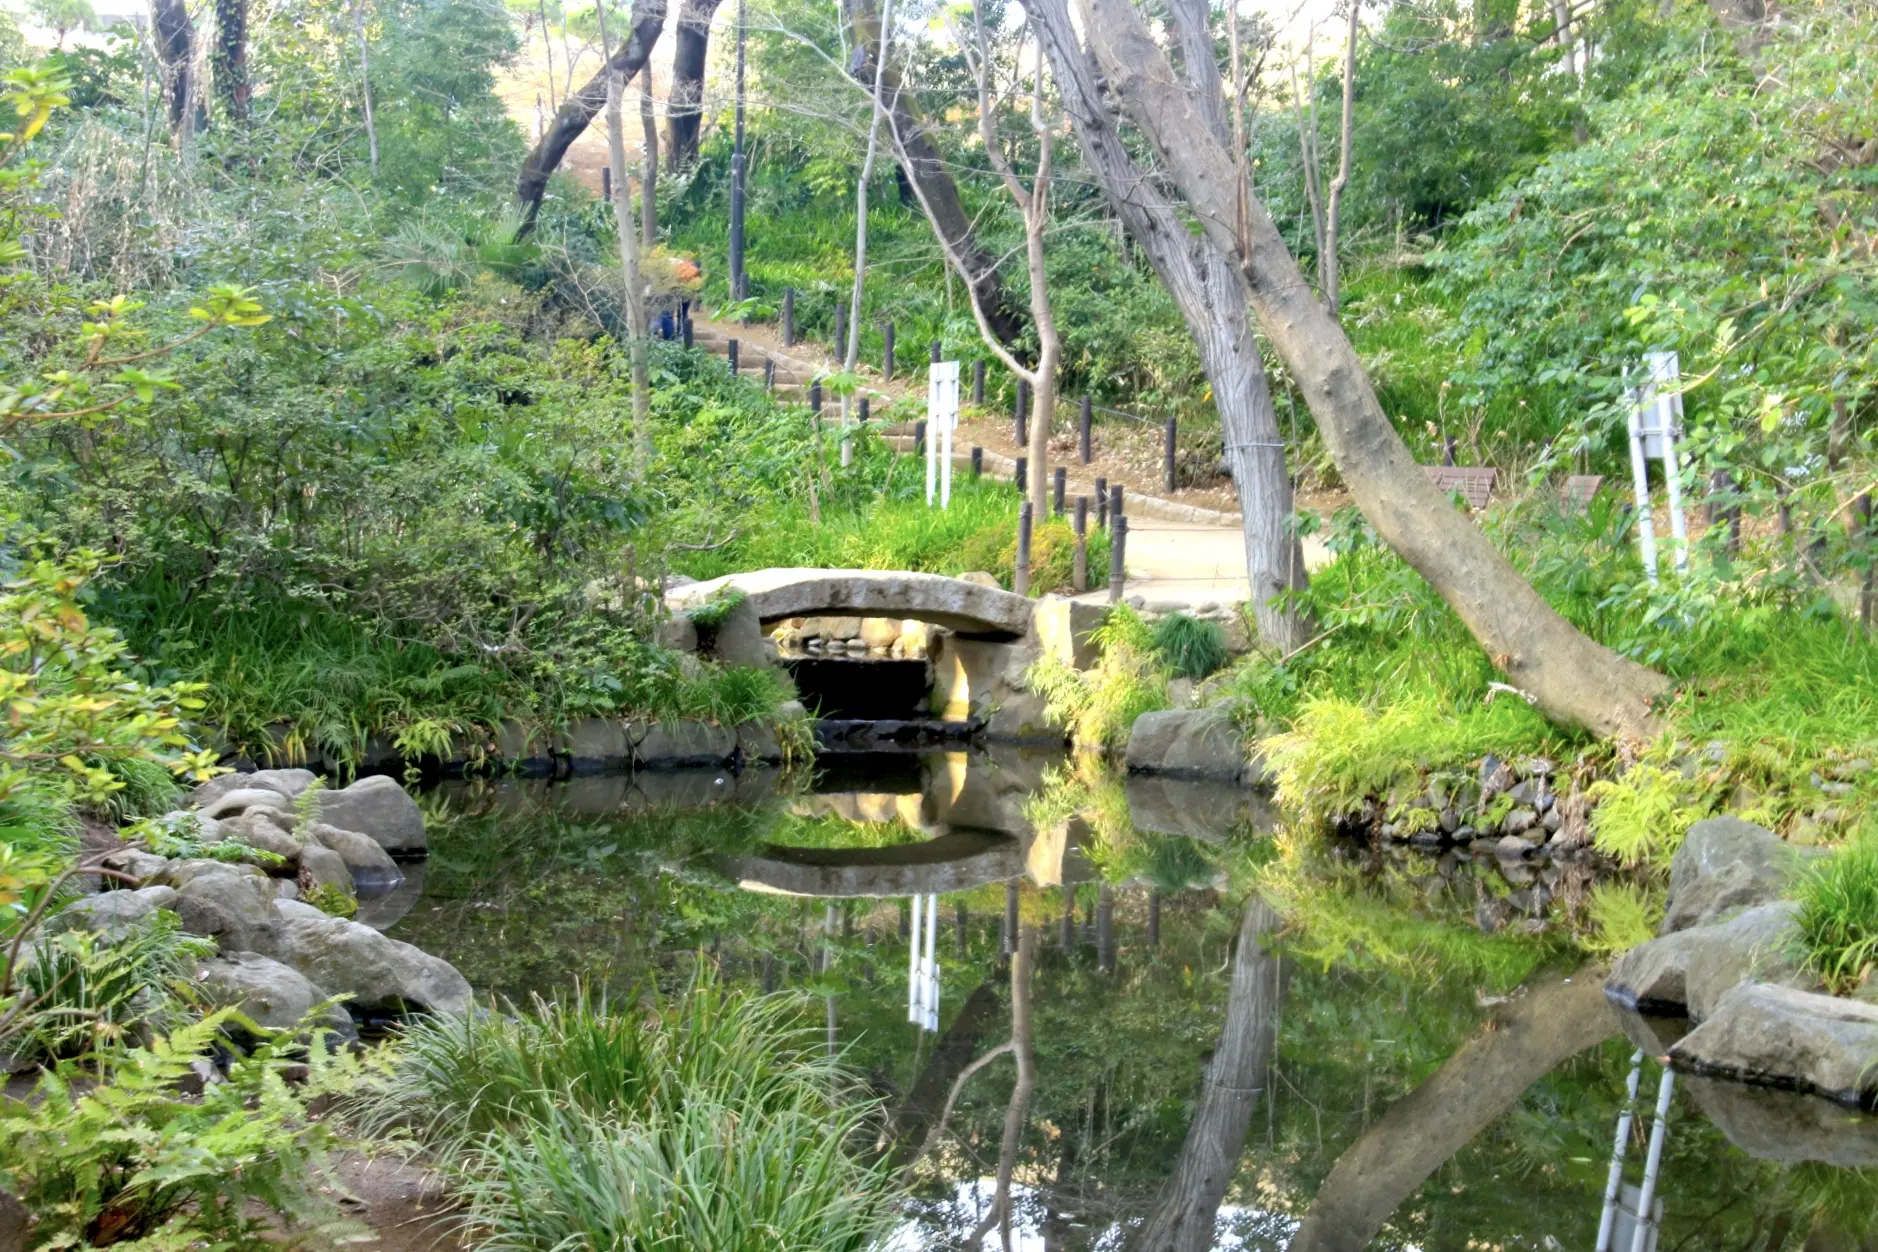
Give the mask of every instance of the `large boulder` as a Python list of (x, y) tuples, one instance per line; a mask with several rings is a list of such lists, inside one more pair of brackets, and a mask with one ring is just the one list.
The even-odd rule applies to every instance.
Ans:
[(1671, 1048), (1672, 1061), (1698, 1073), (1816, 1094), (1853, 1108), (1878, 1102), (1878, 1006), (1781, 986), (1745, 982), (1723, 995), (1710, 1017)]
[(949, 633), (934, 636), (929, 653), (933, 681), (929, 707), (934, 716), (949, 721), (979, 721), (986, 739), (1003, 742), (1063, 744), (1066, 732), (1048, 720), (1045, 700), (1027, 687), (1024, 674), (1040, 653), (1035, 635), (1010, 643), (971, 638)]
[(427, 844), (423, 815), (416, 803), (395, 780), (387, 776), (377, 775), (359, 779), (342, 790), (321, 792), (318, 798), (317, 820), (337, 828), (364, 833), (393, 855), (416, 855), (424, 852)]
[(264, 951), (270, 946), (273, 929), (279, 921), (274, 884), (264, 873), (252, 866), (205, 860), (174, 861), (163, 877), (176, 889), (176, 898), (170, 906), (179, 916), (184, 930), (215, 939), (221, 951)]
[(264, 808), (251, 808), (239, 815), (215, 821), (213, 831), (205, 830), (203, 835), (204, 843), (218, 843), (234, 838), (260, 851), (280, 858), (279, 862), (263, 863), (263, 868), (281, 868), (283, 873), (297, 871), (303, 844), (286, 830), (280, 818), (292, 816)]
[(74, 930), (96, 931), (109, 936), (121, 935), (146, 921), (159, 909), (173, 909), (178, 898), (176, 890), (170, 886), (154, 885), (134, 890), (113, 890), (81, 898), (67, 905), (47, 920), (45, 930), (54, 934)]
[(236, 789), (265, 788), (275, 790), (290, 801), (314, 783), (316, 777), (311, 771), (303, 769), (272, 769), (246, 773), (232, 773), (219, 776), (197, 786), (191, 794), (190, 804), (198, 808), (206, 807)]
[(739, 746), (736, 730), (732, 727), (686, 719), (654, 723), (644, 727), (632, 749), (633, 760), (641, 769), (669, 769), (695, 767), (713, 767), (729, 763), (737, 754)]
[(168, 858), (132, 847), (114, 852), (104, 858), (101, 863), (104, 868), (123, 875), (141, 885), (159, 879), (167, 870), (170, 862)]
[(1614, 965), (1605, 985), (1607, 995), (1622, 1007), (1653, 1016), (1688, 1016), (1699, 1020), (1707, 1016), (1726, 992), (1746, 979), (1760, 979), (1810, 986), (1812, 981), (1800, 972), (1791, 955), (1795, 906), (1789, 901), (1748, 910), (1723, 922), (1679, 931), (1647, 942), (1625, 953)]
[(1811, 991), (1818, 983), (1801, 969), (1794, 955), (1798, 941), (1797, 902), (1783, 901), (1748, 909), (1723, 922), (1681, 933), (1703, 936), (1690, 965), (1687, 981), (1688, 1016), (1700, 1022), (1712, 1016), (1722, 998), (1737, 985), (1749, 981), (1781, 984)]
[(375, 891), (390, 890), (403, 880), (403, 874), (388, 852), (367, 835), (321, 822), (308, 824), (303, 833), (308, 844), (316, 844), (339, 855), (348, 870), (353, 888), (358, 891)]
[(336, 852), (310, 840), (303, 845), (300, 861), (300, 877), (310, 886), (330, 885), (339, 887), (349, 894), (356, 892), (356, 885), (344, 858)]
[(1667, 934), (1716, 921), (1731, 911), (1769, 903), (1780, 898), (1795, 864), (1796, 852), (1770, 831), (1731, 815), (1697, 821), (1672, 860), (1668, 901), (1661, 933)]
[(1250, 773), (1250, 759), (1241, 734), (1224, 710), (1217, 708), (1162, 710), (1143, 714), (1134, 722), (1124, 755), (1128, 772), (1238, 783)]
[[(1688, 1074), (1681, 1085), (1709, 1121), (1735, 1146), (1755, 1159), (1783, 1162), (1817, 1161), (1841, 1168), (1870, 1168), (1878, 1165), (1878, 1120), (1813, 1095)], [(1667, 1048), (1653, 1048), (1651, 1054), (1661, 1054)]]
[[(212, 1007), (234, 1007), (257, 1025), (272, 1029), (286, 1029), (300, 1024), (314, 1007), (329, 997), (297, 970), (255, 952), (228, 952), (197, 966), (194, 982)], [(352, 1035), (350, 1018), (341, 1010), (323, 1014), (318, 1024)]]
[(361, 1012), (399, 1012), (418, 1010), (456, 1014), (466, 1013), (473, 1006), (470, 985), (452, 965), (409, 944), (390, 939), (365, 925), (334, 917), (319, 919), (297, 917), (280, 920), (274, 956), (332, 994), (348, 994), (350, 1007)]

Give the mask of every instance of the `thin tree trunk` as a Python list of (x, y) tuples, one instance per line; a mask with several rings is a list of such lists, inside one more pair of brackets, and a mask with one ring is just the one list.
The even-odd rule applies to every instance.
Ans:
[(1353, 92), (1360, 7), (1358, 0), (1348, 0), (1350, 8), (1342, 69), (1339, 168), (1330, 188), (1325, 214), (1324, 253), (1319, 263), (1326, 306), (1334, 317), (1340, 313), (1340, 271), (1339, 256), (1341, 204), (1351, 174), (1353, 131)]
[(1011, 964), (1011, 1002), (1012, 1032), (1009, 1047), (1017, 1063), (1017, 1076), (1004, 1121), (993, 1202), (967, 1246), (981, 1246), (984, 1235), (996, 1226), (1005, 1252), (1012, 1248), (1011, 1230), (1013, 1181), (1018, 1147), (1036, 1080), (1035, 1058), (1033, 1049), (1030, 983), (1036, 945), (1035, 928), (1026, 927), (1021, 931), (1017, 951)]
[(354, 0), (352, 5), (356, 40), (359, 46), (363, 118), (368, 141), (369, 165), (372, 174), (376, 176), (379, 163), (379, 149), (375, 126), (374, 104), (370, 79), (369, 53), (365, 17), (365, 0)]
[(856, 51), (852, 73), (864, 84), (878, 79), (890, 103), (888, 122), (896, 157), (915, 200), (919, 203), (949, 256), (955, 257), (963, 281), (974, 293), (997, 342), (1007, 348), (1022, 341), (1025, 320), (1001, 286), (993, 258), (975, 239), (973, 218), (967, 213), (945, 161), (927, 134), (924, 125), (889, 58), (884, 73), (876, 74), (882, 28), (876, 0), (846, 0)]
[(703, 80), (707, 61), (710, 26), (721, 0), (683, 0), (676, 28), (672, 78), (668, 100), (668, 167), (674, 170), (686, 169), (697, 160), (701, 128)]
[(1242, 284), (1229, 259), (1206, 237), (1193, 235), (1179, 211), (1128, 150), (1103, 100), (1096, 67), (1075, 36), (1067, 0), (1028, 0), (1027, 11), (1051, 60), (1053, 75), (1085, 158), (1129, 235), (1139, 245), (1177, 305), (1196, 344), (1221, 419), (1241, 508), (1249, 585), (1261, 640), (1287, 653), (1309, 639), (1309, 619), (1284, 607), (1277, 596), (1307, 586), (1299, 540), (1289, 525), (1293, 504), (1284, 448)]
[(1569, 1058), (1617, 1033), (1617, 1024), (1604, 1000), (1602, 971), (1586, 967), (1567, 979), (1551, 976), (1513, 1000), (1493, 1021), (1452, 1055), (1437, 1072), (1397, 1102), (1336, 1160), (1290, 1244), (1291, 1252), (1338, 1252), (1368, 1246), (1385, 1221), (1450, 1157), (1507, 1110), (1527, 1088)]
[(1265, 947), (1266, 940), (1278, 930), (1281, 919), (1269, 905), (1255, 895), (1247, 903), (1235, 952), (1229, 996), (1216, 1049), (1206, 1069), (1198, 1102), (1173, 1172), (1130, 1246), (1148, 1252), (1205, 1252), (1213, 1246), (1218, 1211), (1236, 1171), (1253, 1115), (1263, 1094), (1275, 1048), (1282, 984), (1279, 958)]
[[(648, 323), (644, 288), (640, 273), (638, 239), (634, 229), (626, 167), (621, 101), (628, 74), (603, 70), (606, 75), (606, 121), (612, 179), (613, 203), (623, 280), (624, 302), (628, 327), (631, 374), (632, 438), (634, 472), (643, 477), (650, 461)], [(600, 25), (603, 56), (608, 67), (614, 63), (608, 49), (604, 9), (600, 6)]]
[[(882, 26), (876, 59), (874, 83), (870, 92), (872, 107), (864, 158), (856, 189), (856, 235), (848, 333), (843, 362), (844, 372), (852, 373), (857, 369), (868, 246), (869, 189), (877, 157), (881, 124), (885, 111), (882, 79), (891, 48), (893, 0), (885, 0), (881, 21)], [(841, 417), (844, 432), (841, 447), (841, 463), (845, 466), (852, 462), (853, 444), (847, 429), (852, 425), (853, 396), (845, 393), (841, 398)]]
[(628, 81), (643, 69), (664, 27), (667, 0), (634, 0), (629, 33), (596, 74), (577, 91), (565, 97), (543, 135), (525, 159), (518, 176), (516, 198), (524, 217), (516, 235), (522, 239), (532, 232), (549, 176), (558, 168), (566, 152), (607, 104), (609, 81)]
[[(548, 79), (548, 104), (551, 111), (557, 107), (557, 100), (552, 53), (552, 42), (549, 29), (549, 21), (544, 0), (538, 0), (538, 12), (544, 49), (544, 55)], [(568, 84), (571, 90), (571, 64), (568, 73)]]
[[(1128, 0), (1078, 0), (1086, 31), (1109, 83), (1157, 151), (1206, 235), (1231, 259), (1265, 332), (1298, 381), (1322, 436), (1358, 506), (1380, 535), (1445, 598), (1497, 666), (1551, 716), (1605, 734), (1652, 738), (1661, 726), (1652, 704), (1669, 686), (1662, 676), (1589, 640), (1541, 598), (1469, 518), (1457, 511), (1423, 473), (1385, 415), (1349, 338), (1311, 291), (1270, 217), (1239, 175), (1231, 154), (1200, 122), (1199, 98), (1222, 99), (1216, 64), (1190, 65), (1190, 72), (1210, 73), (1214, 81), (1197, 89), (1181, 82)], [(1243, 212), (1244, 231), (1234, 229)]]
[(213, 56), (213, 74), (217, 96), (227, 120), (239, 124), (245, 123), (249, 115), (251, 89), (248, 77), (248, 0), (215, 0), (214, 8), (217, 28), (217, 39)]
[[(1326, 251), (1325, 217), (1319, 182), (1318, 157), (1316, 147), (1314, 104), (1308, 120), (1294, 64), (1291, 70), (1293, 101), (1300, 146), (1302, 171), (1306, 202), (1311, 219), (1321, 282), (1323, 257)], [(1314, 84), (1307, 84), (1314, 93)], [(1309, 74), (1307, 53), (1307, 79)]]
[(656, 204), (659, 164), (659, 147), (653, 100), (653, 80), (649, 60), (640, 73), (641, 87), (639, 105), (643, 137), (643, 150), (641, 200), (641, 240), (643, 248), (650, 249), (657, 245), (657, 209)]

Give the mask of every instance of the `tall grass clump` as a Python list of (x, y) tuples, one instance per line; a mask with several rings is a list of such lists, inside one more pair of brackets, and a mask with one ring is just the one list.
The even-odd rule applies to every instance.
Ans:
[(359, 1122), (373, 1134), (401, 1133), (429, 1152), (468, 1200), (467, 1221), (486, 1246), (518, 1249), (699, 1247), (724, 1251), (808, 1247), (859, 1250), (881, 1235), (894, 1218), (900, 1194), (891, 1171), (860, 1153), (879, 1108), (805, 1031), (793, 1000), (729, 990), (706, 975), (680, 995), (648, 1005), (580, 991), (565, 1003), (536, 1000), (529, 1011), (411, 1023), (384, 1078), (355, 1104)]
[(1216, 622), (1197, 619), (1182, 613), (1171, 613), (1154, 623), (1152, 638), (1155, 650), (1167, 667), (1175, 676), (1198, 680), (1206, 678), (1224, 666), (1229, 659), (1223, 631)]
[(1868, 971), (1878, 966), (1878, 836), (1866, 835), (1812, 868), (1801, 880), (1796, 891), (1800, 907), (1796, 920), (1805, 964), (1836, 992), (1850, 991)]

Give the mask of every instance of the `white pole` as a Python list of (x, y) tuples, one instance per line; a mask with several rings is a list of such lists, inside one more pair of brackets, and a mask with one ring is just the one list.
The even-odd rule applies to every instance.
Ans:
[(1654, 398), (1655, 429), (1661, 434), (1661, 453), (1665, 469), (1667, 497), (1671, 529), (1676, 548), (1675, 562), (1678, 572), (1686, 571), (1688, 556), (1686, 526), (1681, 499), (1680, 466), (1676, 443), (1680, 432), (1681, 402), (1678, 355), (1672, 351), (1649, 354)]
[(923, 1024), (928, 1031), (936, 1031), (938, 1021), (939, 977), (935, 954), (938, 905), (937, 894), (928, 895), (926, 914), (925, 957), (927, 985), (924, 1003), (925, 1017)]
[(953, 466), (952, 461), (954, 440), (952, 423), (948, 422), (942, 433), (943, 446), (940, 458), (940, 474), (941, 480), (940, 495), (941, 509), (948, 509), (952, 483)]
[(1621, 1192), (1623, 1167), (1638, 1089), (1644, 1053), (1640, 1049), (1633, 1053), (1632, 1065), (1627, 1084), (1625, 1103), (1618, 1119), (1600, 1226), (1594, 1252), (1611, 1252), (1611, 1244), (1619, 1196)]
[(1629, 429), (1634, 489), (1638, 514), (1639, 539), (1643, 562), (1650, 581), (1654, 583), (1658, 581), (1657, 555), (1641, 417), (1644, 406), (1642, 395), (1633, 388), (1629, 393), (1632, 403), (1629, 415)]
[(1673, 1070), (1665, 1065), (1660, 1084), (1643, 1180), (1638, 1202), (1637, 1221), (1631, 1252), (1648, 1252), (1653, 1221), (1651, 1217), (1660, 1164), (1665, 1142), (1667, 1121), (1673, 1090)]
[(934, 423), (929, 419), (924, 451), (925, 459), (925, 475), (926, 501), (929, 508), (933, 505), (936, 491), (937, 449), (935, 433), (932, 429)]
[(912, 912), (910, 929), (909, 964), (908, 1020), (917, 1024), (921, 1022), (923, 1015), (920, 1004), (923, 990), (920, 951), (922, 928), (922, 911), (923, 897), (915, 894), (911, 901)]

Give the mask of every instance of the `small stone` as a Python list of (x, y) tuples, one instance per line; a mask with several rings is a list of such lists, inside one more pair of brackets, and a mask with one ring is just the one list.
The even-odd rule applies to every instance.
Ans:
[(1517, 805), (1530, 805), (1535, 806), (1539, 794), (1538, 785), (1529, 779), (1517, 783), (1508, 789), (1507, 793)]
[(982, 571), (973, 571), (959, 575), (959, 580), (994, 589), (1003, 589), (1001, 582), (992, 574)]
[(1556, 807), (1549, 807), (1543, 815), (1540, 823), (1543, 829), (1549, 834), (1556, 834), (1561, 828), (1563, 824), (1563, 816)]
[(1437, 819), (1438, 825), (1443, 832), (1450, 835), (1456, 835), (1460, 828), (1459, 816), (1452, 807), (1444, 807), (1439, 811)]
[(1530, 808), (1520, 808), (1512, 811), (1504, 818), (1501, 827), (1504, 834), (1524, 837), (1529, 844), (1536, 841), (1529, 834), (1538, 823), (1538, 815)]
[(1383, 840), (1392, 840), (1398, 838), (1400, 834), (1399, 828), (1395, 823), (1385, 822), (1379, 827), (1378, 834)]
[(1532, 850), (1533, 845), (1516, 835), (1507, 834), (1492, 846), (1496, 856), (1510, 860), (1520, 860), (1527, 856)]

